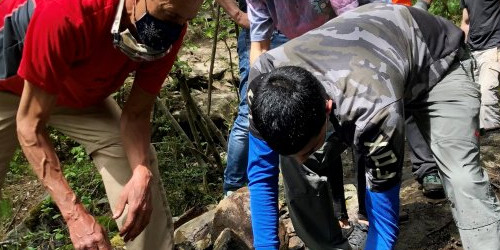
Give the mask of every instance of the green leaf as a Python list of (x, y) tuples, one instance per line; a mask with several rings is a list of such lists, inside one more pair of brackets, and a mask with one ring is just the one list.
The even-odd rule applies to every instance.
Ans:
[(9, 199), (1, 199), (0, 202), (0, 218), (8, 218), (12, 216), (12, 205)]
[(56, 233), (55, 238), (57, 240), (61, 240), (65, 237), (64, 234), (60, 233)]

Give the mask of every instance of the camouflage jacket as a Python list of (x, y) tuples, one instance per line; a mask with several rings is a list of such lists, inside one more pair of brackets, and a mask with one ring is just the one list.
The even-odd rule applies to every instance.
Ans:
[[(327, 93), (335, 103), (335, 114), (345, 132), (344, 137), (350, 144), (362, 146), (364, 142), (359, 139), (371, 124), (379, 124), (378, 130), (386, 130), (384, 134), (391, 135), (397, 119), (404, 117), (404, 108), (390, 105), (398, 102), (407, 106), (426, 93), (445, 75), (451, 64), (457, 60), (459, 50), (464, 40), (464, 33), (451, 22), (443, 18), (434, 16), (418, 9), (399, 5), (377, 4), (369, 4), (346, 13), (309, 32), (283, 45), (260, 56), (250, 71), (248, 96), (250, 106), (253, 86), (251, 82), (257, 75), (268, 72), (277, 67), (288, 65), (300, 66), (312, 72), (323, 85)], [(254, 135), (259, 136), (250, 119), (250, 130)]]
[[(366, 158), (366, 179), (370, 191), (381, 192), (389, 189), (400, 183), (404, 138), (404, 110), (411, 107), (445, 76), (451, 65), (457, 62), (459, 52), (464, 40), (464, 33), (451, 22), (418, 9), (400, 5), (368, 4), (346, 13), (260, 56), (251, 69), (247, 94), (250, 111), (255, 85), (251, 81), (262, 73), (266, 73), (278, 67), (290, 65), (303, 67), (313, 73), (322, 84), (335, 105), (335, 115), (339, 122), (340, 133), (345, 141)], [(252, 222), (256, 247), (276, 242), (276, 228), (270, 226), (277, 225), (277, 206), (276, 199), (278, 191), (277, 183), (278, 167), (277, 157), (262, 139), (253, 124), (250, 113), (250, 140), (248, 174), (251, 197)]]

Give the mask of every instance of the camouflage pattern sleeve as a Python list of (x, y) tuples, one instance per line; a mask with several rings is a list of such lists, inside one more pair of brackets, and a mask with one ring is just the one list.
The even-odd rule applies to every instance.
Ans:
[(367, 186), (371, 191), (380, 192), (385, 191), (399, 184), (401, 180), (404, 150), (404, 105), (401, 99), (393, 103), (380, 110), (367, 124), (364, 128), (355, 130), (354, 141), (354, 150), (363, 157), (359, 160), (364, 162)]

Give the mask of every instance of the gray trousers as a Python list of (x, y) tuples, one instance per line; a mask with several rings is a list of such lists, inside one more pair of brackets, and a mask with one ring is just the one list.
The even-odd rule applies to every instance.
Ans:
[[(464, 61), (463, 64), (456, 63), (450, 69), (448, 73), (430, 92), (415, 103), (418, 109), (406, 108), (411, 111), (424, 138), (430, 147), (438, 165), (446, 194), (451, 203), (452, 214), (460, 233), (463, 245), (467, 249), (500, 249), (500, 205), (497, 198), (491, 189), (488, 175), (481, 167), (479, 161), (479, 121), (480, 99), (479, 85), (471, 81), (470, 61)], [(339, 224), (333, 213), (332, 197), (328, 182), (329, 178), (325, 158), (337, 147), (327, 142), (302, 165), (290, 157), (280, 157), (281, 169), (285, 185), (286, 196), (292, 222), (298, 235), (310, 249), (349, 249), (349, 243), (342, 236)], [(367, 249), (372, 249), (376, 246), (366, 246)]]
[(409, 148), (409, 154), (410, 160), (412, 164), (412, 173), (415, 175), (417, 182), (422, 183), (424, 177), (429, 174), (438, 172), (438, 167), (431, 150), (429, 146), (425, 140), (416, 123), (413, 115), (409, 114), (411, 112), (406, 112), (406, 116), (407, 118), (405, 122), (406, 130), (406, 136)]

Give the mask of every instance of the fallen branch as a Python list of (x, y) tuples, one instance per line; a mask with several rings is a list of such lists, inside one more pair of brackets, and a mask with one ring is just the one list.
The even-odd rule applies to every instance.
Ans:
[(197, 113), (205, 120), (208, 127), (215, 135), (217, 138), (219, 142), (224, 148), (225, 149), (227, 149), (227, 142), (220, 131), (214, 123), (207, 114), (205, 114), (196, 104), (195, 107), (197, 109)]
[[(188, 146), (192, 148), (196, 148), (195, 146), (178, 123), (162, 101), (161, 101), (158, 97), (156, 102), (161, 111), (164, 113), (171, 122), (174, 128), (178, 133), (184, 140), (188, 145)], [(206, 162), (198, 155), (194, 155), (197, 161), (200, 166), (205, 167), (207, 166)]]
[(210, 134), (208, 127), (211, 121), (208, 117), (204, 116), (203, 112), (200, 112), (199, 108), (194, 101), (191, 96), (190, 91), (185, 80), (184, 80), (182, 76), (179, 76), (180, 91), (186, 104), (186, 108), (192, 110), (197, 123), (196, 123), (200, 131), (207, 142), (208, 148), (213, 154), (216, 164), (218, 167), (222, 168), (222, 161), (220, 155)]

